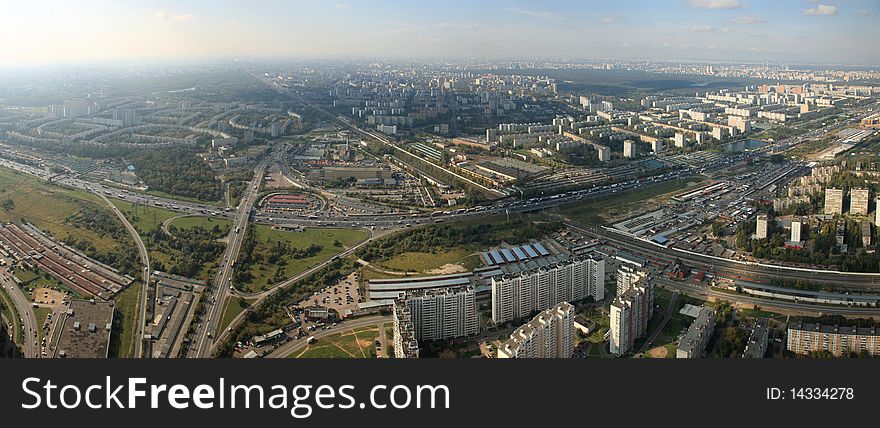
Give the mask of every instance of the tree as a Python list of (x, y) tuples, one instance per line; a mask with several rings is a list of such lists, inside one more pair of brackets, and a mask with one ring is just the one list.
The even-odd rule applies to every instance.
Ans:
[(13, 200), (11, 199), (6, 199), (2, 204), (2, 208), (6, 211), (11, 211), (15, 208), (15, 204)]

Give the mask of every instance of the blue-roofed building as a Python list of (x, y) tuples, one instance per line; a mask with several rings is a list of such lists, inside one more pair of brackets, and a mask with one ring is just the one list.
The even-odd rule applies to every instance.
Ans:
[(514, 247), (512, 250), (518, 259), (519, 260), (524, 260), (528, 259), (528, 258), (522, 249), (523, 248), (518, 247)]
[(540, 243), (535, 243), (534, 245), (535, 249), (539, 252), (541, 256), (546, 256), (550, 254), (548, 250)]
[(531, 245), (526, 244), (522, 246), (530, 258), (534, 258), (538, 257), (538, 253), (535, 250)]
[(517, 260), (509, 249), (505, 248), (504, 247), (501, 251), (505, 259), (508, 263), (516, 262)]

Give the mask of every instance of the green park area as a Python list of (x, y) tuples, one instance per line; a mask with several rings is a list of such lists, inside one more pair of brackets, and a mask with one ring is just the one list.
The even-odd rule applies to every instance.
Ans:
[(327, 260), (366, 239), (368, 235), (366, 231), (358, 229), (338, 229), (314, 228), (297, 231), (278, 230), (266, 225), (257, 225), (248, 230), (248, 235), (242, 246), (241, 255), (237, 263), (235, 279), (245, 291), (258, 291), (301, 273)]
[(700, 176), (678, 179), (642, 188), (638, 191), (630, 191), (614, 194), (608, 196), (561, 206), (558, 211), (560, 215), (583, 224), (604, 224), (624, 219), (643, 211), (653, 206), (658, 206), (684, 189), (702, 184), (706, 179)]
[(315, 343), (307, 345), (307, 347), (297, 353), (291, 354), (289, 358), (374, 358), (376, 354), (375, 342), (379, 336), (379, 331), (377, 326), (368, 326), (342, 332), (332, 335), (320, 338)]
[(219, 218), (194, 216), (192, 217), (180, 217), (176, 218), (170, 222), (169, 227), (181, 230), (187, 230), (195, 228), (201, 228), (207, 230), (212, 230), (220, 234), (224, 235), (228, 234), (230, 224), (230, 220), (225, 218)]

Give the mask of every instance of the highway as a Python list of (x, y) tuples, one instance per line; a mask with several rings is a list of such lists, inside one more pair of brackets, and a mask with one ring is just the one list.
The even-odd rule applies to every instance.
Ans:
[[(23, 328), (22, 334), (23, 346), (22, 352), (25, 358), (39, 358), (40, 355), (36, 341), (37, 323), (32, 303), (23, 292), (11, 278), (11, 274), (6, 267), (0, 269), (0, 281), (6, 293), (12, 301), (21, 320)], [(14, 323), (17, 320), (9, 320)]]
[(150, 266), (149, 255), (145, 245), (138, 232), (119, 209), (104, 195), (96, 191), (92, 191), (101, 198), (121, 221), (135, 242), (142, 262), (142, 276), (143, 282), (139, 297), (138, 314), (140, 321), (137, 326), (134, 358), (149, 358), (151, 354), (149, 342), (146, 345), (147, 350), (144, 350), (145, 344), (145, 331), (147, 324), (147, 314), (155, 314), (155, 299), (149, 299), (149, 290), (151, 282), (150, 276), (152, 271)]
[(274, 152), (262, 160), (255, 169), (253, 178), (244, 191), (237, 211), (231, 225), (223, 258), (219, 265), (214, 281), (201, 297), (209, 307), (207, 317), (200, 322), (196, 330), (196, 337), (194, 343), (189, 346), (189, 357), (206, 358), (211, 356), (212, 345), (213, 341), (212, 336), (216, 333), (223, 314), (226, 299), (232, 286), (232, 277), (236, 260), (246, 233), (251, 212), (259, 192), (259, 187), (269, 163), (275, 161), (284, 150)]

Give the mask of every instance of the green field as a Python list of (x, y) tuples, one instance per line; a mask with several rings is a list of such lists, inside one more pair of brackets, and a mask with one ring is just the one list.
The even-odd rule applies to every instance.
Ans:
[(446, 251), (434, 253), (416, 252), (411, 252), (403, 253), (384, 261), (377, 263), (380, 267), (394, 271), (427, 273), (432, 270), (438, 269), (448, 264), (455, 265), (459, 265), (465, 270), (472, 270), (480, 265), (479, 256), (462, 248), (457, 248)]
[(115, 296), (114, 329), (110, 352), (110, 357), (123, 358), (132, 358), (135, 348), (135, 336), (138, 319), (138, 313), (137, 309), (139, 301), (141, 285), (139, 282), (135, 282)]
[(217, 225), (220, 229), (220, 233), (224, 235), (228, 234), (228, 232), (230, 225), (230, 220), (223, 218), (204, 217), (200, 216), (196, 217), (182, 217), (172, 220), (169, 226), (179, 229), (190, 229), (196, 227), (200, 227), (207, 230), (211, 230)]
[(103, 236), (95, 232), (65, 223), (65, 219), (85, 206), (90, 206), (110, 211), (104, 202), (96, 196), (82, 190), (73, 190), (49, 184), (29, 175), (19, 173), (4, 167), (0, 167), (0, 203), (11, 201), (9, 205), (0, 210), (0, 222), (17, 222), (21, 220), (27, 221), (58, 239), (64, 240), (70, 237), (77, 240), (85, 240), (92, 243), (97, 251), (107, 251), (118, 248), (121, 244), (117, 242), (108, 235)]
[(121, 210), (132, 225), (139, 230), (142, 235), (151, 231), (160, 226), (167, 219), (180, 215), (180, 213), (159, 208), (142, 205), (137, 205), (126, 201), (115, 199), (111, 199), (112, 203)]
[(379, 337), (379, 329), (375, 326), (368, 326), (328, 336), (320, 339), (314, 344), (308, 345), (304, 350), (297, 354), (290, 355), (289, 358), (376, 358), (375, 340)]
[(231, 323), (234, 318), (248, 307), (251, 305), (244, 299), (235, 297), (230, 297), (227, 301), (218, 330), (221, 332)]
[[(286, 279), (294, 276), (333, 257), (349, 247), (353, 246), (367, 238), (367, 232), (359, 229), (328, 229), (320, 228), (306, 229), (302, 232), (275, 230), (266, 225), (257, 225), (254, 227), (255, 241), (253, 259), (247, 267), (252, 279), (240, 285), (243, 289), (249, 291), (257, 291), (263, 289), (280, 279)], [(312, 244), (320, 246), (321, 250), (313, 256), (297, 259), (288, 255), (282, 256), (283, 267), (268, 263), (266, 257), (273, 243), (281, 241), (301, 250)], [(337, 240), (340, 246), (333, 245)]]
[(643, 188), (636, 191), (627, 191), (608, 197), (565, 205), (559, 208), (559, 214), (572, 220), (585, 224), (605, 224), (608, 218), (618, 216), (631, 210), (642, 208), (644, 201), (662, 196), (669, 197), (683, 189), (699, 185), (705, 178), (700, 176), (671, 181)]

